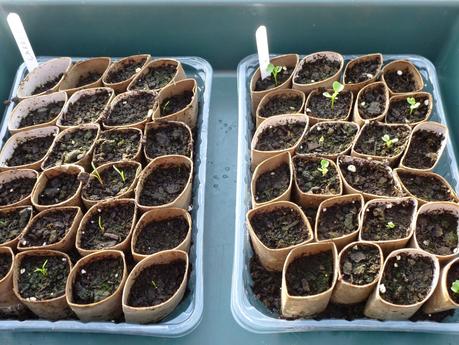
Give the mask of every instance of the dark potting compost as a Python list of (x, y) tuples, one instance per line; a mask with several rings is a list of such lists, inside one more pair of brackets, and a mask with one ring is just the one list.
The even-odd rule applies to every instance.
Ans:
[(153, 67), (153, 66), (148, 67), (146, 73), (139, 77), (134, 83), (131, 87), (132, 90), (156, 90), (162, 88), (171, 82), (177, 72), (177, 65), (171, 64), (166, 64), (158, 66)]
[(111, 130), (102, 132), (95, 144), (93, 159), (95, 166), (99, 166), (105, 163), (125, 160), (134, 159), (139, 150), (141, 138), (141, 133), (134, 129), (121, 129), (117, 130)]
[(298, 95), (278, 95), (273, 97), (260, 108), (259, 112), (260, 116), (265, 118), (277, 115), (295, 113), (299, 113), (301, 110), (303, 102), (302, 97)]
[(426, 96), (415, 97), (415, 101), (420, 103), (419, 107), (411, 111), (409, 102), (404, 98), (400, 100), (392, 100), (390, 103), (388, 112), (386, 118), (386, 123), (407, 123), (407, 124), (419, 122), (425, 120), (427, 117), (429, 109), (429, 105), (430, 99)]
[(362, 119), (372, 119), (377, 117), (383, 114), (385, 110), (386, 104), (387, 99), (386, 98), (384, 85), (380, 84), (378, 86), (366, 89), (361, 92), (359, 98), (359, 102), (356, 106), (358, 107), (359, 114)]
[(8, 182), (0, 184), (0, 205), (8, 205), (16, 203), (30, 195), (34, 186), (36, 182), (36, 178), (26, 177), (20, 177), (12, 180)]
[(194, 95), (192, 91), (184, 91), (183, 93), (176, 95), (170, 97), (163, 100), (163, 101), (160, 105), (160, 116), (165, 116), (177, 113), (188, 106), (191, 102)]
[(341, 256), (340, 268), (343, 280), (354, 285), (364, 285), (372, 283), (378, 276), (381, 266), (381, 257), (379, 251), (375, 246), (358, 243), (348, 248)]
[(321, 88), (316, 91), (312, 91), (309, 96), (308, 101), (306, 105), (306, 115), (318, 118), (325, 119), (333, 119), (331, 120), (343, 119), (347, 117), (349, 113), (352, 106), (352, 95), (350, 91), (343, 91), (337, 96), (333, 106), (329, 98), (324, 96), (323, 93), (327, 91)]
[(397, 173), (399, 177), (405, 187), (410, 193), (416, 197), (429, 201), (454, 201), (454, 197), (449, 187), (438, 177), (434, 175), (423, 175), (410, 172), (406, 171), (401, 171)]
[(401, 70), (393, 70), (384, 72), (384, 77), (385, 81), (390, 89), (394, 92), (401, 93), (406, 93), (416, 91), (416, 86), (415, 77), (408, 68)]
[(38, 197), (38, 203), (42, 205), (51, 205), (60, 203), (65, 201), (72, 197), (77, 191), (80, 185), (80, 181), (77, 174), (73, 173), (65, 173), (63, 172), (58, 175), (54, 177), (48, 179), (44, 188)]
[(150, 110), (152, 110), (156, 97), (156, 95), (139, 91), (138, 93), (132, 94), (122, 100), (117, 102), (108, 112), (107, 116), (103, 121), (105, 125), (112, 126), (119, 126), (133, 124), (146, 120), (150, 115)]
[(106, 89), (98, 89), (95, 93), (91, 94), (87, 94), (83, 95), (74, 102), (69, 104), (67, 111), (64, 114), (61, 120), (61, 125), (66, 126), (74, 126), (82, 124), (94, 122), (100, 117), (102, 112), (106, 107), (111, 95)]
[(267, 202), (276, 198), (283, 194), (288, 189), (290, 182), (291, 173), (290, 168), (288, 164), (284, 163), (272, 170), (264, 173), (259, 176), (256, 181), (255, 188), (255, 201), (259, 203)]
[(375, 77), (378, 73), (381, 65), (381, 60), (379, 56), (376, 56), (371, 59), (359, 61), (353, 64), (347, 68), (345, 76), (345, 83), (348, 84), (352, 83), (353, 84), (364, 82)]
[(288, 123), (270, 126), (266, 128), (259, 134), (255, 149), (261, 151), (270, 151), (281, 150), (289, 148), (293, 146), (300, 138), (304, 131), (305, 127), (305, 123), (301, 122), (291, 122)]
[(18, 127), (19, 129), (49, 122), (57, 117), (60, 113), (65, 103), (63, 100), (58, 102), (53, 102), (29, 111), (25, 116), (21, 118), (20, 122)]
[(49, 90), (53, 88), (58, 84), (61, 79), (63, 75), (63, 72), (55, 77), (38, 86), (33, 90), (31, 94), (33, 95), (37, 95)]
[(403, 161), (404, 165), (411, 168), (422, 169), (429, 169), (433, 167), (438, 158), (438, 154), (443, 142), (445, 139), (444, 135), (427, 130), (418, 130), (413, 132), (408, 149)]
[(134, 74), (138, 73), (147, 60), (147, 57), (137, 60), (133, 59), (127, 59), (121, 63), (119, 68), (114, 69), (110, 69), (106, 76), (105, 81), (112, 84), (121, 82), (131, 78)]
[(321, 81), (330, 78), (338, 72), (340, 68), (340, 62), (335, 60), (328, 59), (325, 55), (316, 59), (309, 61), (304, 62), (294, 78), (294, 82), (301, 84), (309, 84)]
[(256, 82), (254, 91), (264, 91), (272, 89), (286, 82), (290, 77), (294, 70), (294, 66), (279, 66), (282, 67), (280, 71), (276, 76), (276, 78), (274, 78), (272, 74), (265, 78), (266, 79), (259, 78)]
[(0, 244), (3, 244), (17, 238), (27, 225), (31, 217), (32, 211), (32, 207), (18, 208), (11, 210), (4, 211), (0, 211)]
[(293, 159), (295, 174), (295, 178), (299, 188), (305, 193), (318, 194), (340, 194), (340, 179), (336, 169), (331, 163), (324, 174), (324, 170), (320, 171), (321, 165), (321, 160), (303, 158), (298, 156)]
[(15, 148), (10, 158), (6, 160), (6, 165), (10, 167), (19, 166), (33, 163), (41, 160), (46, 154), (54, 140), (55, 136), (54, 133), (46, 136), (40, 137), (34, 137), (28, 138), (23, 141), (18, 142), (18, 144)]
[(146, 130), (146, 135), (145, 152), (148, 158), (153, 159), (160, 156), (167, 155), (183, 155), (189, 157), (191, 156), (192, 148), (192, 139), (189, 132), (185, 126), (179, 123), (171, 122), (163, 122), (165, 123), (160, 123), (156, 126)]
[(359, 219), (361, 208), (361, 203), (354, 200), (351, 200), (333, 205), (323, 209), (319, 216), (317, 230), (318, 228), (318, 240), (323, 240), (337, 238), (350, 234), (358, 230), (359, 226)]

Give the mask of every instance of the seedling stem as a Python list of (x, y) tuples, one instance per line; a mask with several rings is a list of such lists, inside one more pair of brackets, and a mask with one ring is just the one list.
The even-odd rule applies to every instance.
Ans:
[(41, 273), (45, 278), (48, 274), (47, 267), (46, 268), (48, 261), (48, 259), (46, 259), (41, 267), (36, 268), (34, 271), (35, 272), (37, 272)]
[(413, 111), (418, 108), (420, 107), (420, 102), (416, 102), (416, 99), (413, 97), (407, 97), (407, 103), (409, 104), (410, 114), (411, 116), (413, 112)]
[(398, 138), (393, 138), (392, 140), (388, 134), (385, 134), (382, 138), (382, 139), (385, 143), (387, 147), (388, 148), (390, 149), (393, 145), (393, 144), (398, 142)]
[(287, 70), (285, 66), (277, 66), (271, 63), (267, 65), (267, 72), (270, 73), (274, 80), (276, 86), (278, 85), (278, 81), (277, 77), (279, 73), (283, 70)]
[(91, 165), (93, 169), (93, 172), (90, 174), (92, 175), (98, 180), (101, 185), (104, 185), (103, 181), (100, 174), (94, 164), (94, 162), (91, 162)]
[(126, 178), (124, 170), (120, 169), (119, 169), (114, 165), (113, 167), (115, 171), (119, 174), (121, 178), (123, 183), (126, 181)]
[(332, 85), (334, 93), (332, 94), (331, 94), (328, 92), (324, 92), (323, 95), (324, 96), (328, 98), (330, 98), (331, 104), (331, 108), (333, 111), (335, 101), (338, 97), (339, 93), (344, 89), (344, 85), (338, 82), (339, 81), (334, 81)]

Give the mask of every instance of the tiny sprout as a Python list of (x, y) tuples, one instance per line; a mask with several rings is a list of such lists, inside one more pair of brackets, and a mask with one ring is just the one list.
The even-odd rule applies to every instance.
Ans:
[(411, 115), (415, 109), (419, 108), (420, 106), (420, 102), (416, 102), (416, 99), (413, 97), (408, 97), (407, 100), (408, 105), (409, 103), (410, 115)]
[(48, 274), (47, 267), (46, 268), (48, 261), (48, 259), (46, 259), (41, 267), (36, 268), (34, 271), (35, 272), (37, 272), (41, 273), (45, 278)]
[(151, 282), (153, 287), (156, 289), (158, 288), (157, 285), (153, 279)]
[(459, 280), (455, 280), (452, 284), (451, 286), (451, 290), (456, 294), (459, 294)]
[(119, 174), (121, 178), (123, 183), (126, 181), (126, 178), (124, 170), (120, 169), (119, 169), (115, 166), (113, 166), (113, 169)]
[(283, 70), (287, 68), (283, 66), (277, 66), (271, 63), (269, 65), (268, 63), (267, 69), (266, 69), (268, 73), (270, 73), (274, 80), (276, 87), (278, 84), (278, 80), (277, 78), (278, 74)]
[(94, 164), (94, 162), (91, 162), (91, 165), (93, 169), (93, 172), (90, 174), (92, 175), (99, 181), (102, 186), (104, 184), (100, 174), (99, 173), (97, 169)]
[(386, 224), (386, 228), (389, 229), (393, 229), (397, 226), (391, 221), (390, 221)]
[(5, 226), (7, 224), (6, 220), (0, 220), (0, 226)]
[(382, 138), (382, 139), (385, 143), (387, 147), (388, 148), (390, 149), (393, 145), (394, 143), (398, 142), (398, 138), (393, 138), (392, 140), (388, 134), (385, 134)]
[(333, 88), (334, 93), (332, 94), (331, 94), (328, 92), (324, 92), (323, 95), (324, 96), (331, 99), (331, 108), (333, 111), (335, 101), (338, 97), (338, 94), (344, 89), (344, 85), (338, 82), (339, 81), (334, 81), (332, 86)]
[(170, 100), (169, 100), (166, 102), (165, 103), (162, 107), (162, 111), (165, 112), (167, 108), (168, 104), (169, 106)]
[(102, 217), (99, 214), (98, 219), (98, 226), (101, 232), (104, 232), (105, 229), (104, 228)]
[(320, 164), (321, 166), (317, 169), (322, 173), (322, 177), (323, 176), (327, 175), (328, 171), (329, 164), (330, 164), (328, 160), (321, 159)]
[(324, 136), (321, 136), (319, 139), (319, 144), (322, 145), (323, 144), (325, 139)]

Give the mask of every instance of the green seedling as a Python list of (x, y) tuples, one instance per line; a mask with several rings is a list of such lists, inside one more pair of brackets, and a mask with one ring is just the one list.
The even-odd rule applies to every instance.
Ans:
[(324, 96), (328, 98), (330, 98), (331, 104), (331, 108), (333, 111), (335, 101), (338, 97), (339, 93), (344, 90), (344, 85), (338, 82), (339, 81), (334, 81), (332, 85), (333, 89), (333, 94), (331, 94), (328, 92), (324, 92), (323, 95)]
[(5, 220), (0, 220), (0, 226), (5, 226), (7, 223)]
[(325, 139), (324, 136), (321, 136), (319, 139), (319, 144), (322, 145), (323, 144)]
[(386, 228), (389, 229), (393, 229), (397, 226), (391, 221), (390, 221), (386, 224)]
[(459, 294), (459, 280), (455, 280), (452, 284), (451, 286), (451, 290), (456, 294)]
[(98, 219), (98, 226), (101, 232), (104, 232), (105, 229), (104, 228), (102, 217), (99, 214)]
[(46, 268), (48, 261), (48, 259), (46, 259), (42, 265), (42, 266), (35, 269), (34, 272), (38, 272), (41, 273), (45, 278), (48, 274), (47, 267)]
[(164, 113), (166, 111), (168, 104), (169, 106), (170, 100), (169, 100), (163, 105), (162, 110)]
[(410, 114), (411, 116), (413, 112), (413, 111), (418, 108), (420, 107), (420, 102), (416, 102), (416, 99), (413, 97), (407, 97), (407, 103), (409, 104)]
[(153, 287), (155, 288), (153, 289), (157, 289), (158, 288), (157, 285), (154, 280), (151, 281)]
[(282, 70), (286, 70), (286, 67), (284, 66), (277, 66), (271, 63), (267, 65), (267, 72), (273, 77), (276, 87), (278, 84), (278, 78), (277, 80), (278, 75)]
[(124, 170), (120, 169), (119, 169), (115, 166), (113, 166), (113, 169), (119, 174), (121, 178), (123, 183), (126, 181), (126, 178)]
[(318, 169), (322, 174), (322, 176), (326, 176), (328, 172), (328, 169), (330, 162), (327, 160), (322, 159), (320, 162), (320, 167)]
[(104, 185), (103, 181), (100, 174), (94, 164), (94, 162), (91, 162), (91, 167), (92, 165), (93, 170), (91, 174), (93, 176), (98, 180), (101, 185)]
[(390, 149), (393, 145), (393, 144), (398, 142), (398, 138), (393, 138), (392, 140), (388, 134), (385, 134), (382, 138), (382, 139), (386, 145), (386, 147)]

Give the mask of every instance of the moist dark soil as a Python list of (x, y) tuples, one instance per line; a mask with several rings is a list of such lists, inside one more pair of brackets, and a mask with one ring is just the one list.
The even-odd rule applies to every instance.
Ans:
[(301, 207), (308, 220), (310, 224), (312, 229), (316, 228), (315, 227), (316, 217), (318, 209), (318, 207), (312, 206), (308, 207)]
[(249, 267), (252, 280), (251, 288), (253, 293), (257, 299), (267, 307), (272, 312), (280, 314), (281, 310), (281, 294), (282, 276), (282, 272), (272, 271), (266, 270), (261, 264), (258, 258), (254, 255), (250, 260)]
[(302, 158), (298, 156), (294, 160), (295, 178), (300, 189), (303, 193), (320, 194), (340, 194), (340, 179), (336, 169), (331, 163), (328, 167), (328, 171), (325, 176), (319, 169), (321, 166), (321, 160)]
[(55, 143), (48, 157), (44, 163), (44, 169), (65, 164), (75, 163), (85, 157), (97, 137), (97, 130), (95, 127), (90, 129), (81, 129), (73, 130), (67, 133), (57, 141)]
[(371, 241), (378, 241), (393, 240), (405, 238), (409, 235), (412, 215), (415, 211), (415, 206), (413, 200), (405, 200), (398, 203), (385, 203), (371, 204), (365, 212), (361, 232), (362, 240)]
[(123, 100), (116, 103), (110, 111), (104, 121), (104, 124), (111, 126), (118, 126), (132, 124), (144, 121), (149, 115), (149, 110), (153, 108), (156, 97), (155, 95), (148, 93), (140, 93), (131, 95)]
[(451, 191), (449, 187), (440, 180), (440, 178), (433, 175), (424, 176), (409, 172), (398, 172), (398, 175), (401, 180), (403, 184), (408, 190), (411, 194), (421, 199), (428, 201), (455, 201)]
[(177, 66), (173, 64), (166, 64), (159, 66), (153, 67), (149, 67), (147, 73), (139, 77), (136, 81), (132, 87), (133, 90), (154, 90), (159, 89), (167, 85), (174, 77), (177, 71)]
[(146, 131), (146, 135), (145, 152), (148, 158), (153, 159), (160, 156), (167, 155), (183, 155), (189, 157), (191, 156), (192, 148), (190, 133), (185, 126), (171, 122), (166, 122), (162, 123), (159, 123), (156, 127), (150, 128)]
[(0, 280), (2, 280), (7, 274), (11, 268), (12, 260), (12, 258), (10, 254), (8, 253), (4, 253), (0, 254)]
[(112, 295), (120, 285), (123, 275), (124, 266), (122, 258), (106, 258), (94, 261), (87, 264), (77, 273), (73, 286), (73, 303), (80, 304), (89, 304), (101, 301)]
[[(416, 254), (408, 255), (403, 253), (388, 259), (383, 274), (379, 291), (381, 298), (391, 303), (399, 305), (410, 305), (421, 301), (427, 296), (430, 291), (434, 274), (434, 265), (430, 258)], [(384, 288), (380, 288), (383, 284)]]
[(269, 248), (276, 249), (284, 248), (301, 243), (311, 238), (307, 226), (303, 221), (300, 213), (289, 207), (281, 207), (273, 210), (264, 212), (262, 211), (255, 214), (250, 221), (252, 227), (257, 236), (264, 245)]
[(427, 96), (420, 96), (415, 98), (416, 102), (420, 102), (420, 106), (416, 109), (410, 114), (410, 105), (405, 98), (398, 100), (394, 100), (390, 102), (388, 112), (386, 118), (386, 123), (415, 123), (426, 119), (427, 114), (429, 109), (429, 100)]
[(93, 173), (87, 184), (83, 187), (82, 194), (83, 197), (89, 200), (102, 200), (118, 196), (126, 192), (131, 186), (135, 179), (137, 168), (137, 166), (132, 164), (115, 164), (116, 168), (122, 172), (124, 172), (124, 181), (120, 174), (112, 167), (99, 172), (103, 183), (102, 185)]
[(58, 175), (48, 180), (43, 190), (40, 194), (38, 198), (38, 203), (41, 205), (51, 205), (60, 203), (65, 201), (72, 197), (77, 191), (80, 184), (80, 182), (78, 178), (78, 174), (73, 173), (65, 173), (63, 172)]
[(341, 257), (340, 268), (343, 280), (354, 285), (364, 285), (372, 283), (376, 279), (381, 267), (381, 257), (378, 249), (374, 246), (366, 244), (357, 243), (344, 252)]
[(146, 307), (160, 304), (170, 299), (175, 294), (184, 278), (186, 267), (186, 262), (182, 260), (177, 260), (166, 264), (159, 264), (151, 266), (143, 270), (137, 278), (132, 286), (128, 299), (128, 305), (134, 307)]
[(31, 178), (27, 177), (21, 177), (12, 180), (6, 183), (0, 184), (0, 206), (9, 205), (18, 202), (26, 197), (31, 193), (36, 181), (35, 177)]
[[(412, 92), (416, 90), (415, 76), (412, 74), (408, 68), (402, 70), (398, 70), (388, 71), (384, 73), (384, 78), (387, 85), (393, 92), (402, 93)], [(399, 75), (399, 71), (402, 71), (401, 75)]]
[(182, 243), (185, 239), (189, 229), (189, 225), (185, 218), (180, 216), (178, 217), (170, 218), (162, 220), (154, 220), (146, 224), (139, 233), (135, 246), (135, 251), (140, 254), (146, 255), (150, 255), (161, 251), (175, 248)]
[(418, 130), (413, 133), (403, 163), (404, 165), (411, 168), (424, 169), (432, 168), (439, 157), (438, 154), (442, 144), (445, 139), (444, 135), (442, 134), (427, 130)]
[(372, 119), (377, 117), (384, 113), (385, 108), (387, 99), (386, 100), (385, 89), (383, 85), (377, 85), (376, 87), (368, 88), (361, 92), (359, 98), (358, 108), (360, 117), (364, 119)]
[(354, 84), (364, 82), (374, 77), (378, 74), (381, 64), (381, 60), (378, 56), (370, 60), (364, 60), (356, 62), (347, 68), (345, 76), (345, 84)]
[(358, 130), (356, 126), (349, 123), (341, 122), (343, 123), (322, 123), (307, 132), (303, 139), (297, 148), (295, 153), (302, 154), (338, 154), (350, 148), (357, 134)]
[(186, 91), (180, 94), (172, 96), (163, 100), (163, 101), (160, 105), (160, 115), (161, 117), (173, 114), (183, 109), (191, 103), (194, 94), (190, 91)]
[(420, 247), (430, 253), (438, 255), (450, 255), (458, 252), (458, 219), (453, 212), (445, 210), (439, 210), (423, 213), (418, 215), (416, 223), (416, 238)]
[(89, 72), (85, 74), (80, 76), (77, 83), (75, 87), (79, 87), (94, 83), (95, 82), (101, 78), (103, 73), (101, 73), (97, 71), (89, 71)]
[(388, 168), (385, 164), (362, 159), (354, 159), (353, 161), (341, 162), (341, 171), (345, 179), (351, 186), (360, 191), (381, 196), (385, 196), (396, 197), (400, 196), (400, 192), (396, 185), (394, 177), (389, 172)]
[(152, 171), (146, 178), (143, 187), (141, 191), (139, 200), (140, 204), (148, 206), (155, 206), (167, 204), (175, 200), (182, 192), (186, 186), (187, 183), (190, 176), (190, 170), (186, 165), (183, 164), (179, 165), (161, 166)]
[(300, 257), (291, 262), (287, 268), (286, 277), (286, 283), (289, 294), (293, 296), (307, 296), (319, 294), (331, 288), (332, 284), (334, 271), (333, 254), (331, 251), (327, 251), (316, 254)]
[(34, 219), (23, 238), (21, 239), (20, 244), (23, 247), (30, 247), (50, 245), (61, 241), (64, 237), (72, 224), (77, 213), (77, 209), (69, 209), (65, 210), (59, 209), (56, 209), (44, 215), (39, 215)]
[(297, 73), (294, 79), (296, 83), (303, 84), (308, 84), (318, 82), (330, 78), (338, 72), (340, 68), (340, 63), (337, 61), (328, 59), (326, 56), (323, 56), (308, 62), (305, 62)]
[(16, 238), (24, 229), (29, 222), (32, 211), (32, 207), (29, 207), (21, 209), (16, 209), (12, 211), (0, 211), (0, 244), (8, 242)]
[(333, 119), (335, 120), (345, 118), (349, 113), (352, 106), (352, 93), (349, 91), (343, 91), (336, 97), (333, 108), (331, 106), (331, 100), (322, 94), (327, 91), (321, 88), (317, 91), (313, 91), (310, 95), (308, 103), (306, 105), (306, 115), (318, 118), (325, 119)]
[[(365, 126), (361, 131), (354, 147), (354, 150), (359, 153), (369, 155), (383, 157), (393, 157), (398, 155), (404, 151), (410, 135), (410, 129), (404, 126), (388, 126), (377, 122), (373, 122)], [(382, 139), (384, 135), (388, 135), (391, 141), (390, 145)]]
[(322, 213), (319, 215), (318, 232), (318, 240), (322, 240), (338, 238), (352, 233), (358, 230), (359, 226), (359, 216), (362, 206), (360, 202), (352, 200), (325, 208), (322, 209)]
[(42, 137), (29, 138), (24, 141), (20, 142), (14, 149), (12, 156), (6, 161), (6, 165), (10, 167), (19, 166), (36, 162), (41, 160), (46, 154), (48, 150), (53, 142), (55, 135), (51, 134), (46, 136)]
[(255, 86), (255, 90), (253, 91), (264, 91), (272, 89), (286, 82), (290, 77), (294, 70), (295, 66), (291, 67), (292, 66), (281, 66), (285, 68), (285, 69), (280, 70), (282, 71), (278, 73), (277, 78), (277, 84), (272, 75), (270, 75), (264, 79), (261, 79), (261, 77), (256, 81)]
[(100, 116), (102, 112), (106, 106), (108, 101), (110, 97), (110, 93), (106, 89), (102, 89), (97, 91), (93, 94), (82, 95), (79, 99), (74, 102), (69, 104), (67, 111), (63, 116), (61, 122), (62, 126), (74, 126), (87, 123), (95, 122)]
[(42, 93), (51, 89), (56, 86), (58, 82), (59, 82), (63, 75), (63, 73), (62, 73), (42, 84), (38, 86), (32, 91), (31, 95), (36, 95)]
[(272, 170), (264, 173), (259, 176), (256, 181), (255, 186), (255, 200), (259, 203), (266, 202), (276, 198), (284, 193), (288, 189), (290, 181), (291, 172), (288, 164), (285, 163)]
[(452, 285), (456, 280), (459, 280), (459, 263), (456, 262), (456, 263), (452, 265), (448, 271), (447, 278), (447, 282), (446, 286), (448, 287), (448, 291), (451, 298), (454, 302), (459, 304), (459, 293), (456, 293), (450, 289)]
[(58, 116), (62, 109), (65, 103), (63, 100), (58, 102), (53, 102), (41, 107), (29, 111), (20, 121), (18, 128), (23, 128), (35, 125), (46, 123), (54, 119)]
[[(19, 295), (24, 298), (29, 298), (32, 300), (45, 300), (57, 298), (65, 294), (65, 288), (66, 282), (70, 269), (68, 260), (64, 257), (59, 255), (60, 256), (30, 256), (24, 257), (21, 263), (18, 284)], [(44, 272), (37, 269), (45, 268)]]
[(119, 67), (119, 68), (110, 70), (105, 79), (106, 82), (111, 83), (118, 83), (126, 80), (130, 78), (135, 74), (142, 68), (145, 63), (147, 58), (146, 57), (138, 60), (130, 59), (125, 60)]
[(81, 234), (80, 248), (91, 250), (98, 249), (102, 249), (115, 246), (125, 240), (131, 230), (134, 220), (134, 215), (135, 205), (132, 203), (117, 204), (107, 206), (100, 208), (93, 214), (85, 225)]
[(269, 101), (262, 106), (259, 111), (260, 116), (266, 118), (277, 115), (283, 114), (287, 114), (296, 113), (300, 112), (303, 102), (302, 96), (297, 95), (279, 95), (269, 99)]
[(301, 122), (291, 122), (293, 123), (279, 124), (281, 125), (270, 126), (266, 128), (259, 134), (255, 149), (261, 151), (270, 151), (281, 150), (289, 148), (295, 144), (300, 138), (303, 133), (305, 128), (305, 124)]
[(141, 139), (141, 135), (136, 129), (126, 129), (122, 130), (114, 130), (102, 132), (95, 144), (93, 159), (95, 166), (99, 166), (105, 163), (133, 159), (136, 155), (139, 149)]

